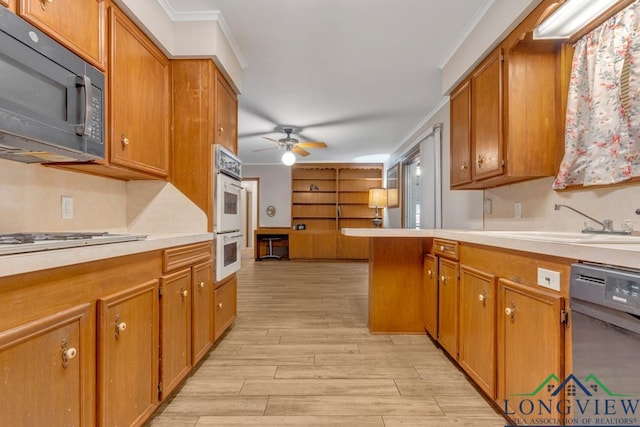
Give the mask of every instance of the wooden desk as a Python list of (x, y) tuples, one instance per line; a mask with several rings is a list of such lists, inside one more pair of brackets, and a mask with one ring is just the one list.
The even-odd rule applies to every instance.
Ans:
[(255, 260), (258, 261), (268, 253), (268, 242), (267, 238), (270, 237), (278, 238), (281, 240), (274, 240), (272, 243), (273, 250), (275, 255), (279, 255), (283, 259), (289, 259), (289, 235), (292, 230), (288, 228), (260, 228), (255, 230), (254, 234)]

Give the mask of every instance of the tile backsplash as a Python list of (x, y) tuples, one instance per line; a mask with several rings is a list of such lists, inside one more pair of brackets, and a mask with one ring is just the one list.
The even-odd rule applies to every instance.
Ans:
[[(552, 190), (553, 177), (541, 179), (485, 190), (484, 197), (491, 200), (492, 213), (484, 215), (484, 228), (488, 230), (539, 230), (562, 231), (582, 231), (587, 219), (567, 209), (554, 210), (554, 204), (566, 204), (598, 220), (613, 219), (615, 229), (621, 229), (623, 221), (632, 221), (635, 230), (640, 230), (640, 218), (634, 211), (640, 207), (640, 183), (593, 189), (586, 187), (582, 189), (558, 192)], [(521, 218), (516, 220), (514, 204), (521, 204)]]

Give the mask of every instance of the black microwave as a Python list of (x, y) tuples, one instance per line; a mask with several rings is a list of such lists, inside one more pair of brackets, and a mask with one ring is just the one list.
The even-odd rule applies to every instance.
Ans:
[(30, 163), (86, 161), (104, 158), (104, 74), (90, 64), (7, 9), (0, 6), (0, 158)]

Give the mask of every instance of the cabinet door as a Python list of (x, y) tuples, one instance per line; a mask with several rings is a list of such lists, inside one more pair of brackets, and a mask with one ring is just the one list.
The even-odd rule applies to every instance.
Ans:
[(503, 148), (503, 91), (502, 49), (498, 49), (485, 60), (471, 76), (471, 106), (472, 150), (472, 180), (478, 180), (502, 174)]
[(456, 359), (458, 358), (458, 310), (459, 306), (458, 297), (458, 263), (444, 259), (440, 259), (439, 264), (439, 288), (438, 333), (438, 340), (440, 344), (450, 355)]
[(302, 232), (292, 232), (289, 237), (289, 242), (290, 246), (289, 251), (289, 255), (290, 259), (312, 259), (314, 255), (313, 252), (313, 247), (315, 238), (313, 233), (309, 231), (304, 231)]
[[(504, 399), (509, 399), (509, 411), (519, 407), (520, 399), (531, 398), (516, 396), (533, 392), (554, 373), (559, 379), (564, 378), (563, 366), (564, 326), (561, 322), (561, 311), (565, 302), (561, 296), (506, 280), (500, 278), (499, 283), (498, 336), (498, 402), (504, 408)], [(557, 408), (556, 403), (564, 397), (562, 393), (552, 398), (545, 388), (537, 397), (554, 400), (552, 407)], [(528, 419), (522, 414), (515, 414), (516, 418)]]
[(90, 306), (88, 303), (0, 333), (0, 408), (0, 425), (7, 426), (66, 426), (93, 425), (94, 413), (91, 404), (93, 400), (94, 363), (93, 356), (94, 341), (91, 336), (90, 315)]
[(0, 0), (0, 5), (7, 7), (10, 10), (14, 12), (15, 12), (16, 9), (15, 4), (15, 0)]
[(170, 103), (169, 80), (169, 62), (163, 54), (117, 7), (110, 6), (109, 110), (110, 124), (109, 145), (110, 161), (115, 164), (160, 177), (167, 177), (168, 170)]
[(237, 316), (237, 279), (234, 274), (230, 280), (217, 289), (214, 290), (214, 297), (215, 313), (214, 317), (215, 323), (215, 339), (219, 338), (233, 322)]
[(455, 91), (451, 93), (450, 99), (451, 129), (451, 144), (450, 151), (451, 155), (450, 176), (450, 186), (454, 186), (471, 182), (471, 169), (469, 164), (471, 157), (471, 142), (470, 123), (471, 117), (470, 106), (470, 86), (469, 81), (466, 81)]
[(313, 247), (313, 258), (318, 259), (335, 259), (337, 255), (337, 236), (335, 232), (331, 231), (332, 232), (319, 232), (314, 236)]
[(426, 255), (424, 258), (424, 271), (423, 294), (423, 301), (422, 305), (423, 313), (423, 321), (425, 329), (433, 338), (437, 338), (438, 312), (438, 275), (437, 262), (435, 257), (431, 255)]
[(460, 364), (471, 377), (491, 398), (495, 398), (496, 368), (496, 276), (479, 271), (462, 265), (460, 271), (460, 337), (459, 360)]
[(160, 278), (161, 294), (160, 319), (161, 371), (162, 397), (168, 396), (190, 370), (191, 364), (191, 292), (192, 286), (190, 268)]
[(158, 280), (153, 280), (107, 297), (98, 300), (98, 426), (119, 426), (139, 424), (153, 413), (158, 403)]
[(368, 259), (369, 247), (369, 238), (363, 237), (351, 237), (340, 235), (337, 238), (337, 258), (342, 259), (355, 259), (364, 260)]
[(216, 131), (215, 142), (222, 145), (234, 153), (237, 153), (237, 101), (236, 94), (226, 82), (223, 75), (218, 72), (216, 83)]
[(195, 365), (207, 352), (212, 345), (214, 340), (213, 281), (213, 269), (212, 262), (207, 262), (193, 267), (192, 272), (192, 364)]
[(105, 1), (101, 0), (78, 1), (70, 0), (58, 0), (54, 1), (38, 0), (20, 0), (19, 15), (50, 36), (99, 68), (104, 69), (105, 65)]

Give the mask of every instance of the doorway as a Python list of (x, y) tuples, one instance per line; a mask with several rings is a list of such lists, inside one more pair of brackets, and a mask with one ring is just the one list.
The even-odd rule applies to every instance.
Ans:
[(243, 206), (243, 228), (242, 232), (245, 236), (245, 248), (251, 248), (255, 245), (254, 241), (255, 231), (258, 227), (259, 221), (259, 213), (258, 209), (259, 203), (259, 178), (243, 178), (241, 185), (245, 189), (244, 194), (245, 194)]

